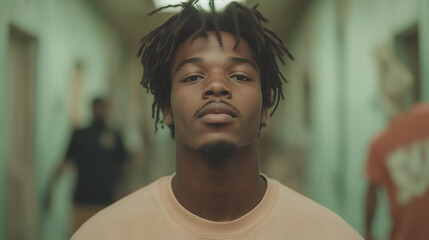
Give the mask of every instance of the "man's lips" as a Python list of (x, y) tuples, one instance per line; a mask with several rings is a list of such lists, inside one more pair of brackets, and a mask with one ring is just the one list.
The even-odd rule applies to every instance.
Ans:
[(236, 118), (239, 113), (238, 109), (237, 109), (233, 106), (230, 104), (223, 101), (211, 101), (213, 102), (208, 102), (201, 108), (194, 113), (197, 118), (201, 118), (209, 114), (226, 114), (233, 118)]

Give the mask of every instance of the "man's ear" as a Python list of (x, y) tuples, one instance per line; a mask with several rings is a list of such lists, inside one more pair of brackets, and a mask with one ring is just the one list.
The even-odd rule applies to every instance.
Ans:
[(265, 107), (262, 108), (261, 116), (261, 120), (260, 125), (261, 127), (265, 127), (267, 125), (268, 113), (268, 109)]
[(173, 125), (174, 122), (171, 110), (170, 108), (164, 108), (163, 111), (163, 115), (165, 124), (167, 124), (169, 126)]

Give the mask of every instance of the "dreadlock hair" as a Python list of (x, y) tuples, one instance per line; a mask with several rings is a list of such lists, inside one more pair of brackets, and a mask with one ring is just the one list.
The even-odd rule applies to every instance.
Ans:
[[(199, 0), (189, 0), (176, 5), (168, 5), (157, 9), (149, 13), (148, 16), (167, 8), (174, 7), (182, 7), (182, 11), (171, 17), (161, 25), (150, 32), (141, 39), (141, 45), (137, 55), (141, 60), (144, 70), (141, 83), (146, 90), (155, 96), (152, 106), (152, 116), (155, 120), (155, 133), (160, 123), (163, 129), (163, 122), (160, 118), (160, 112), (165, 108), (170, 107), (171, 87), (171, 70), (177, 48), (185, 40), (190, 37), (194, 40), (200, 37), (207, 37), (207, 31), (214, 31), (220, 46), (222, 46), (221, 31), (233, 34), (236, 40), (234, 51), (239, 46), (241, 37), (247, 41), (253, 51), (254, 58), (260, 69), (263, 106), (269, 108), (274, 105), (274, 110), (270, 113), (272, 117), (280, 101), (284, 98), (281, 86), (283, 82), (287, 82), (285, 78), (279, 69), (276, 59), (285, 64), (283, 57), (285, 53), (293, 61), (293, 57), (281, 39), (272, 31), (263, 26), (268, 21), (257, 9), (258, 4), (250, 8), (236, 2), (231, 2), (222, 12), (216, 12), (214, 0), (209, 0), (210, 12), (205, 11), (196, 4)], [(172, 135), (174, 139), (174, 126), (170, 126)]]

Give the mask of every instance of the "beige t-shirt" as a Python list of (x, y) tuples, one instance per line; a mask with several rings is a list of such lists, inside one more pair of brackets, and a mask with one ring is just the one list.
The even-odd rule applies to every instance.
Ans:
[(204, 219), (193, 214), (182, 207), (175, 197), (171, 187), (172, 176), (167, 176), (131, 194), (98, 213), (88, 221), (72, 236), (72, 240), (112, 240), (125, 239), (129, 240), (154, 239), (194, 240), (199, 239), (271, 239), (306, 239), (330, 240), (335, 239), (363, 239), (360, 235), (343, 220), (332, 212), (303, 196), (282, 185), (278, 181), (265, 177), (267, 181), (267, 190), (261, 202), (250, 212), (236, 220), (227, 222), (215, 222)]

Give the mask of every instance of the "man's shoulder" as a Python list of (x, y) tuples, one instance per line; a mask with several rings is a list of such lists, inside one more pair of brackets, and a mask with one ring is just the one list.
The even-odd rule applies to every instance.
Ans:
[(159, 203), (160, 200), (158, 190), (158, 185), (161, 180), (166, 179), (164, 177), (130, 194), (102, 210), (95, 215), (82, 225), (82, 226), (72, 237), (73, 240), (88, 239), (122, 239), (124, 233), (132, 234), (143, 229), (142, 228), (150, 226), (162, 212), (160, 208), (162, 208)]
[(279, 183), (279, 197), (277, 205), (277, 212), (283, 215), (285, 220), (284, 224), (298, 235), (307, 234), (309, 238), (319, 236), (319, 239), (364, 239), (352, 227), (339, 216), (332, 211), (303, 195)]
[(91, 126), (85, 126), (83, 127), (78, 127), (74, 129), (73, 128), (72, 134), (73, 136), (78, 137), (86, 136), (87, 134), (91, 132)]
[(293, 207), (296, 211), (302, 211), (307, 212), (310, 214), (326, 214), (331, 215), (332, 211), (329, 210), (313, 200), (298, 192), (280, 183), (279, 184), (279, 197), (280, 205), (289, 206)]

